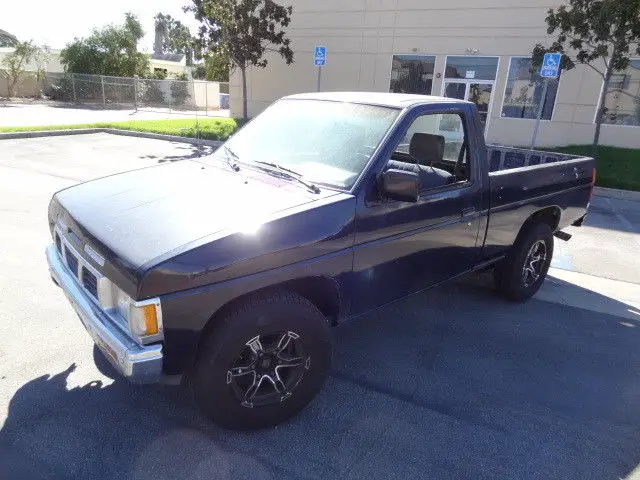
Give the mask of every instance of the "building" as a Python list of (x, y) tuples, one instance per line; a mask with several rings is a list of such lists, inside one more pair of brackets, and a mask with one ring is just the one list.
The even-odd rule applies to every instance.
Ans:
[[(327, 64), (322, 70), (321, 89), (327, 91), (391, 91), (442, 95), (474, 101), (479, 106), (485, 125), (488, 142), (521, 145), (530, 144), (543, 89), (542, 82), (530, 72), (531, 62), (530, 55), (535, 43), (549, 43), (545, 20), (547, 10), (561, 4), (542, 0), (450, 0), (444, 4), (421, 0), (288, 0), (294, 10), (291, 23), (287, 30), (295, 55), (295, 63), (289, 67), (275, 54), (269, 57), (268, 68), (248, 70), (248, 107), (250, 116), (255, 115), (276, 99), (289, 94), (317, 90), (318, 72), (313, 63), (314, 46), (327, 46)], [(593, 138), (596, 104), (603, 80), (589, 67), (580, 65), (550, 82), (544, 99), (538, 142), (542, 146), (558, 146), (570, 144), (590, 144)], [(601, 135), (601, 144), (640, 148), (640, 58), (634, 60), (628, 71), (616, 75), (606, 98), (607, 116)], [(234, 116), (242, 113), (240, 73), (236, 68), (231, 80), (231, 105)]]
[(187, 70), (186, 61), (186, 56), (183, 54), (177, 54), (169, 53), (165, 54), (161, 53), (153, 53), (149, 59), (149, 67), (152, 73), (160, 73), (170, 77), (174, 77), (180, 75), (185, 74)]
[[(44, 72), (55, 73), (63, 72), (64, 68), (60, 60), (60, 50), (47, 49), (46, 60), (39, 66), (33, 59), (24, 66), (26, 73), (22, 75), (18, 83), (15, 88), (17, 95), (21, 97), (38, 97), (41, 95), (42, 81), (37, 78), (36, 73), (40, 67)], [(0, 97), (6, 97), (8, 94), (8, 88), (9, 80), (4, 74), (0, 73)], [(0, 71), (6, 70), (3, 59), (14, 51), (14, 47), (0, 47)]]

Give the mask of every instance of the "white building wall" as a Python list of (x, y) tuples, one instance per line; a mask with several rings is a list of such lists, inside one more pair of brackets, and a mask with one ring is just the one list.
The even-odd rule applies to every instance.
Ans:
[[(481, 56), (500, 56), (498, 72), (494, 89), (487, 137), (488, 141), (509, 144), (526, 145), (530, 142), (535, 120), (500, 117), (510, 56), (529, 56), (535, 44), (547, 40), (545, 17), (548, 9), (556, 7), (556, 3), (543, 0), (452, 0), (440, 3), (412, 0), (294, 0), (284, 3), (291, 4), (294, 10), (292, 22), (287, 31), (295, 54), (295, 63), (288, 67), (278, 55), (270, 55), (267, 69), (249, 69), (248, 74), (248, 99), (249, 115), (254, 116), (276, 99), (286, 95), (316, 90), (317, 74), (312, 57), (314, 46), (323, 45), (328, 48), (327, 65), (322, 72), (322, 91), (354, 90), (389, 91), (392, 54), (412, 54), (437, 55), (432, 94), (441, 95), (446, 55), (468, 55), (469, 49)], [(552, 120), (542, 122), (537, 143), (542, 146), (555, 146), (579, 143), (590, 143), (593, 136), (595, 108), (602, 82), (597, 74), (587, 67), (580, 66), (562, 75)], [(629, 147), (640, 147), (640, 128), (609, 125), (603, 125), (601, 143)], [(242, 109), (240, 75), (237, 69), (231, 76), (231, 106), (233, 115), (241, 115)]]

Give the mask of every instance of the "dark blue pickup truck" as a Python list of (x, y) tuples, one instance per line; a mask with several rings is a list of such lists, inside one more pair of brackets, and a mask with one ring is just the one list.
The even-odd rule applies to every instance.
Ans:
[(271, 426), (300, 411), (320, 391), (331, 361), (330, 326), (474, 270), (494, 268), (496, 289), (509, 300), (522, 301), (532, 296), (544, 281), (553, 253), (554, 235), (567, 240), (563, 227), (581, 224), (589, 204), (595, 174), (594, 159), (487, 145), (474, 104), (439, 97), (374, 93), (325, 93), (290, 96), (277, 102), (235, 134), (212, 155), (128, 172), (84, 183), (54, 194), (48, 216), (54, 243), (46, 250), (52, 277), (68, 297), (95, 343), (120, 373), (135, 382), (188, 381), (203, 412), (219, 425), (243, 429)]

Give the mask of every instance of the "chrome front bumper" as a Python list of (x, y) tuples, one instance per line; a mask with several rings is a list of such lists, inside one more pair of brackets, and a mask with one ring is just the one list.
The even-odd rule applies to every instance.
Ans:
[(124, 376), (134, 383), (155, 383), (160, 381), (162, 371), (163, 357), (161, 345), (154, 345), (142, 346), (130, 337), (101, 310), (78, 283), (64, 264), (54, 244), (46, 248), (46, 254), (52, 279), (60, 286), (77, 313), (84, 326), (96, 344), (114, 367)]

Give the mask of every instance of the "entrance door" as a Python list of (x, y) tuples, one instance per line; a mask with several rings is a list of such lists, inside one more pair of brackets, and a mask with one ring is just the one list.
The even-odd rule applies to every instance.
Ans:
[(443, 95), (446, 97), (469, 101), (473, 103), (477, 106), (480, 116), (483, 128), (486, 124), (489, 113), (489, 108), (491, 101), (493, 86), (493, 82), (484, 82), (476, 80), (447, 80), (444, 82)]

